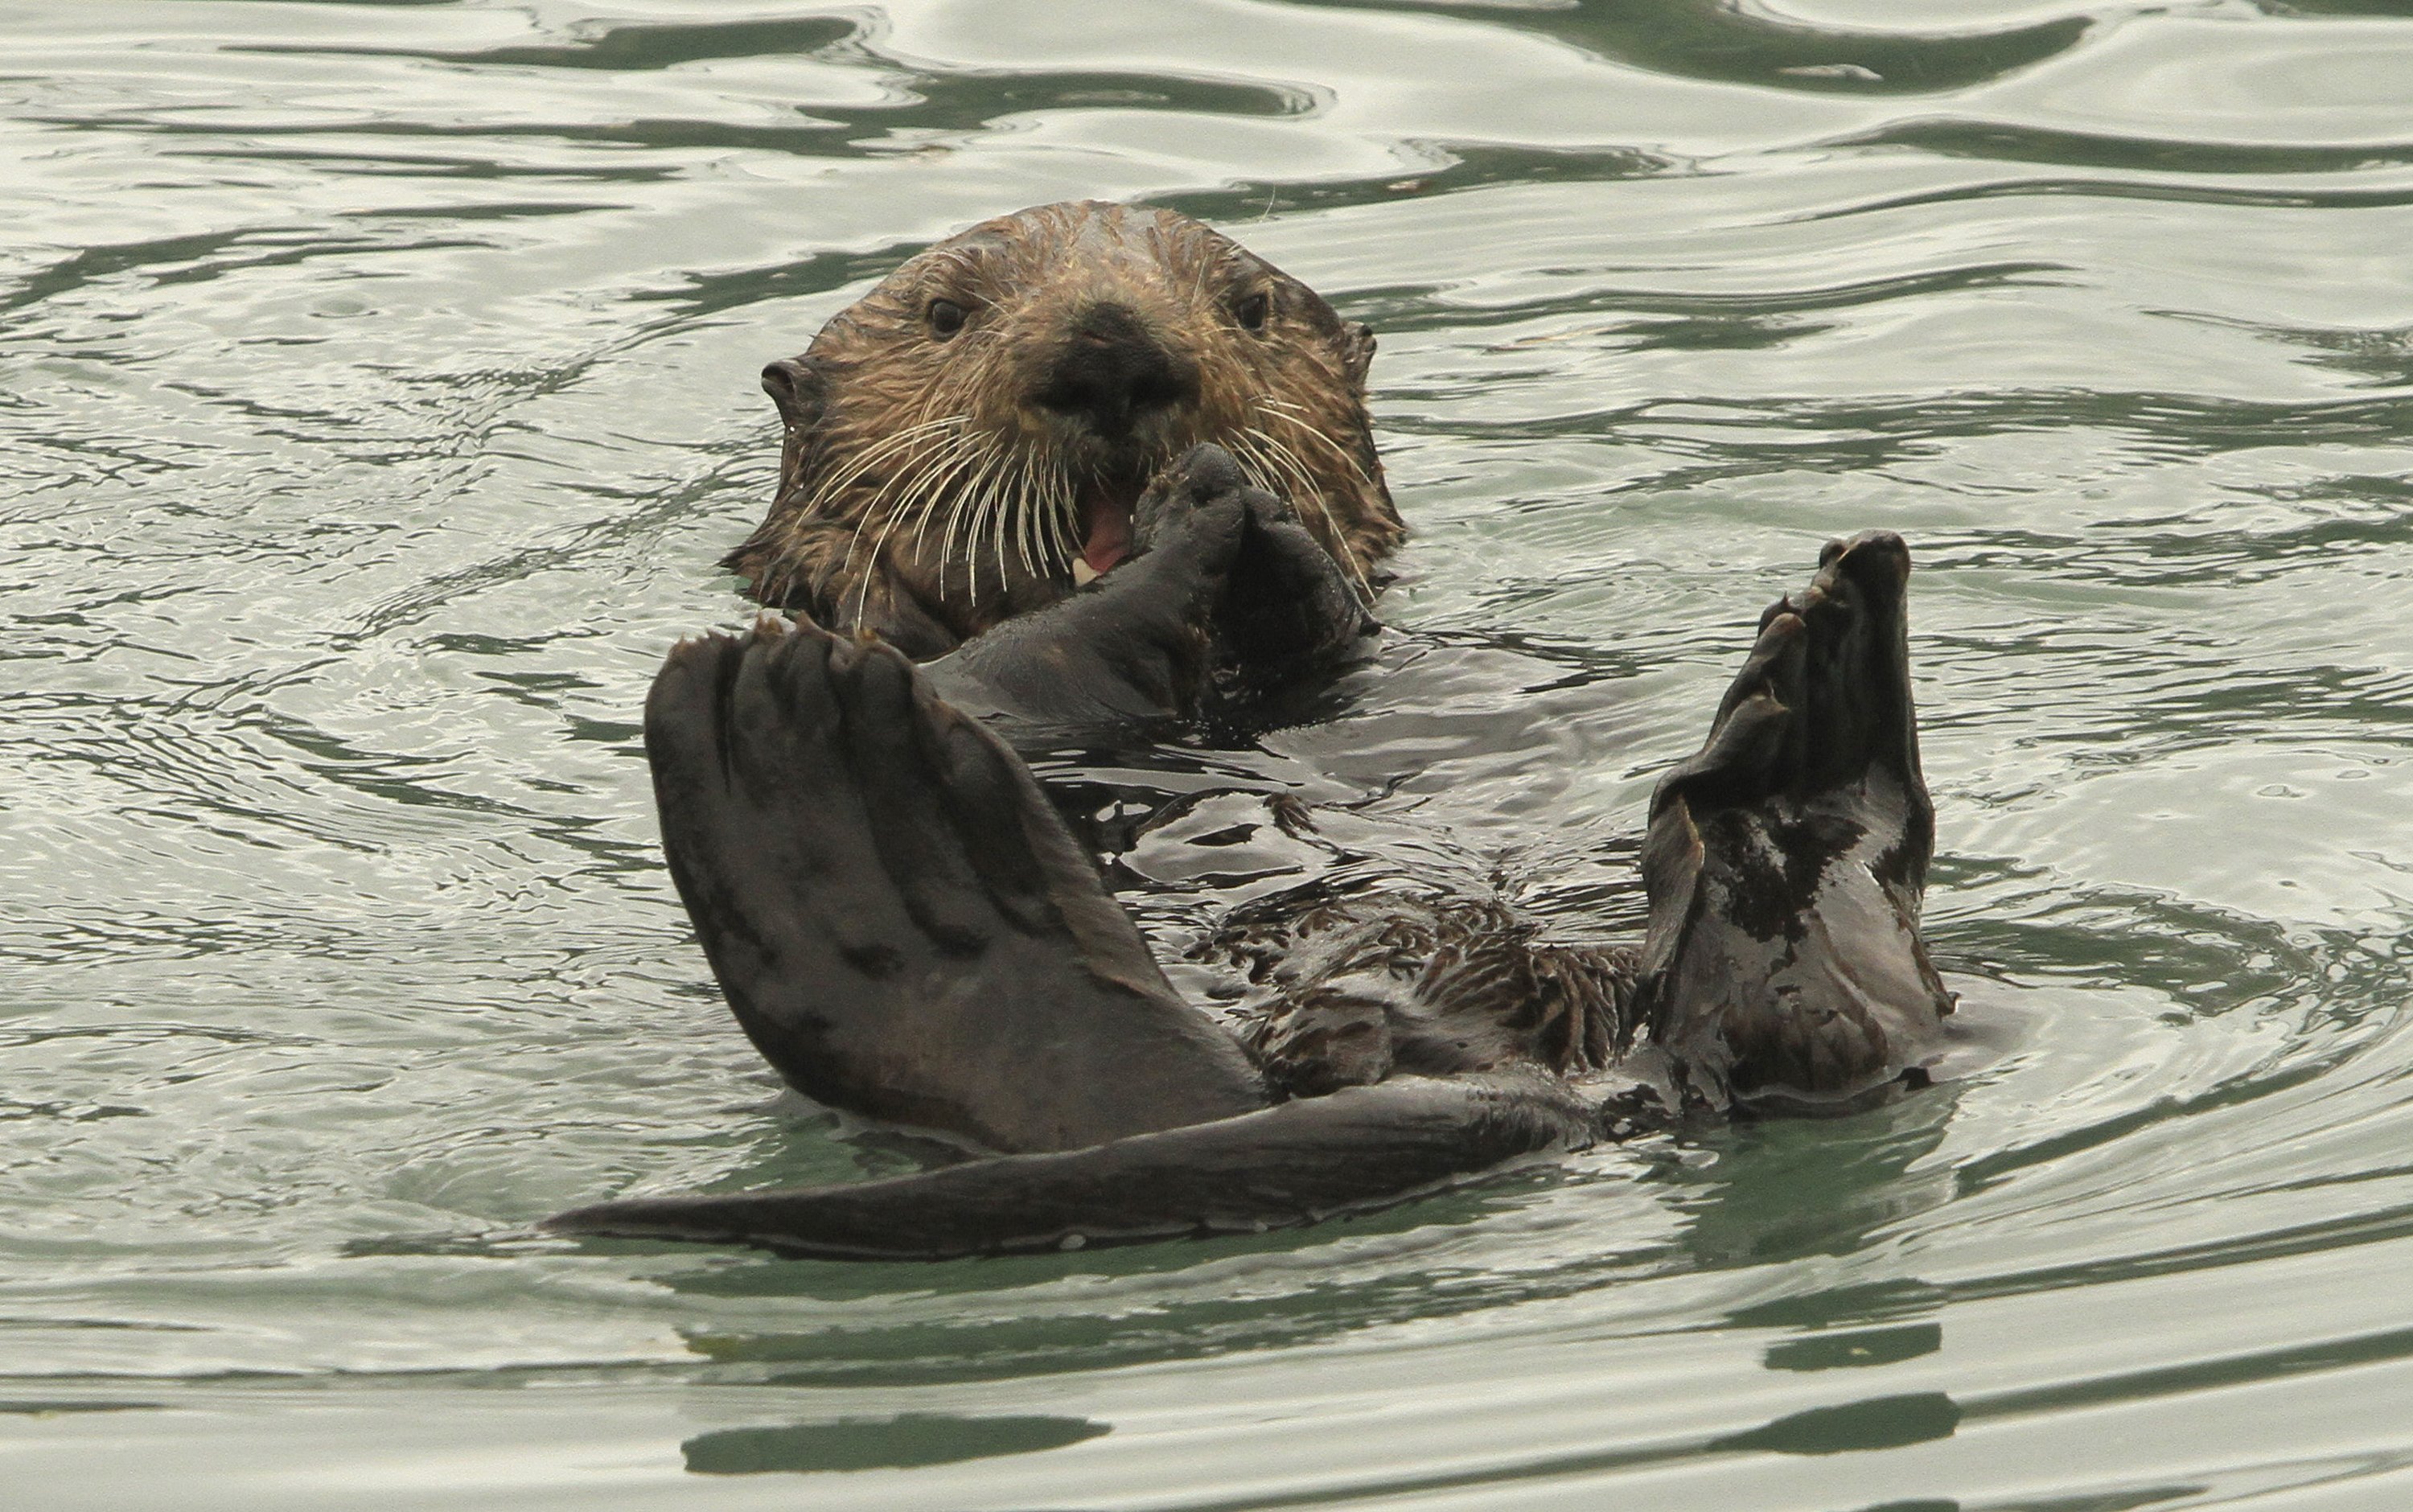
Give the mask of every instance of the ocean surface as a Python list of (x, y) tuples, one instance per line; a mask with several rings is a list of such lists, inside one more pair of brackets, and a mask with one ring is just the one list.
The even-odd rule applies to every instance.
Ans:
[[(1781, 0), (1352, 5), (1233, 0), (863, 5), (0, 2), (0, 1501), (13, 1508), (1583, 1508), (1932, 1512), (2413, 1506), (2413, 7), (2353, 1)], [(1654, 775), (1695, 747), (1764, 603), (1805, 581), (1826, 538), (1882, 526), (1912, 542), (1912, 650), (1939, 827), (1928, 932), (1990, 1051), (1959, 1080), (1861, 1116), (1695, 1131), (1530, 1167), (1370, 1217), (1256, 1238), (940, 1265), (849, 1265), (537, 1235), (543, 1214), (615, 1194), (820, 1180), (910, 1168), (915, 1151), (784, 1094), (728, 1019), (662, 867), (635, 720), (652, 669), (675, 637), (748, 617), (718, 559), (766, 504), (777, 437), (755, 376), (902, 259), (981, 217), (1069, 197), (1147, 201), (1206, 216), (1377, 329), (1376, 424), (1414, 542), (1384, 603), (1392, 653), (1322, 724), (1185, 758), (1250, 779), (1133, 825), (1109, 873), (1177, 971), (1224, 910), (1335, 864), (1266, 818), (1290, 791), (1412, 873), (1510, 897), (1578, 938), (1636, 926), (1635, 844)], [(1162, 793), (1173, 762), (1053, 775)]]

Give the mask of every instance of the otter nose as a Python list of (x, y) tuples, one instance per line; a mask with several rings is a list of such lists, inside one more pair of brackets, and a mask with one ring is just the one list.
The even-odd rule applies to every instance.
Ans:
[(1200, 380), (1195, 362), (1168, 348), (1128, 306), (1103, 301), (1086, 307), (1058, 345), (1035, 395), (1039, 404), (1058, 413), (1085, 418), (1099, 434), (1112, 438), (1126, 435), (1140, 418), (1197, 399)]

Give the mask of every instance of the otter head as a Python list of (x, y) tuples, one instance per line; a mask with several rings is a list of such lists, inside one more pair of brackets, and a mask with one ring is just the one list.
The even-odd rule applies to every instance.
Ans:
[(765, 525), (727, 560), (763, 602), (802, 608), (837, 628), (900, 620), (907, 605), (959, 639), (1068, 593), (1130, 553), (1132, 506), (1157, 470), (1201, 441), (1224, 446), (1255, 484), (1283, 498), (1360, 586), (1404, 535), (1375, 457), (1363, 395), (1374, 338), (1304, 286), (1194, 219), (1168, 211), (1086, 202), (1043, 206), (979, 225), (913, 258), (826, 325), (802, 357), (770, 364), (763, 378), (787, 424), (779, 492)]

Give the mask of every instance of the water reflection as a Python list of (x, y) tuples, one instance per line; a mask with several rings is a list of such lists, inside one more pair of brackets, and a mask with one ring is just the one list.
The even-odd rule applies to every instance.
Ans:
[(777, 1473), (824, 1473), (938, 1465), (1060, 1448), (1108, 1433), (1109, 1425), (1074, 1418), (1015, 1416), (960, 1418), (931, 1415), (906, 1415), (884, 1420), (848, 1420), (774, 1427), (720, 1430), (690, 1437), (681, 1446), (688, 1472), (700, 1475), (729, 1475)]
[(2095, 22), (2081, 14), (1999, 31), (1928, 31), (1822, 26), (1809, 21), (1742, 9), (1713, 0), (1672, 0), (1660, 4), (1515, 7), (1446, 3), (1427, 7), (1473, 20), (1527, 28), (1642, 70), (1764, 86), (1863, 94), (1939, 94), (1992, 80), (2060, 54), (2077, 44)]
[(1880, 1397), (1786, 1415), (1757, 1429), (1714, 1440), (1703, 1447), (1710, 1452), (1760, 1451), (1797, 1455), (1821, 1455), (1886, 1449), (1950, 1437), (1961, 1420), (1961, 1410), (1947, 1394), (1938, 1392)]
[(1765, 1362), (1769, 1370), (1799, 1371), (1872, 1368), (1932, 1354), (1942, 1346), (1941, 1326), (1931, 1323), (1879, 1328), (1860, 1328), (1809, 1335), (1769, 1346)]

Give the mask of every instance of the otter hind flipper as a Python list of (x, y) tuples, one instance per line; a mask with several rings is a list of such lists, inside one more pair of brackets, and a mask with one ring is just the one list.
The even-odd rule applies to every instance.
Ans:
[(1772, 1105), (1827, 1106), (1880, 1090), (1932, 1052), (1940, 1018), (1952, 1008), (1917, 932), (1925, 873), (1932, 844), (1932, 808), (1920, 773), (1906, 650), (1907, 550), (1897, 536), (1876, 531), (1828, 547), (1811, 587), (1773, 605), (1700, 753), (1668, 772), (1654, 793), (1643, 866), (1652, 911), (1642, 967), (1653, 1036), (1680, 1063), (1695, 1096), (1716, 1106), (1739, 1100)]
[(938, 1259), (1266, 1231), (1394, 1203), (1523, 1155), (1591, 1143), (1595, 1121), (1576, 1093), (1555, 1079), (1530, 1071), (1447, 1079), (1402, 1077), (1202, 1124), (1128, 1137), (1080, 1150), (995, 1157), (917, 1174), (844, 1185), (714, 1195), (625, 1199), (576, 1209), (545, 1222), (556, 1233), (756, 1243), (789, 1254), (835, 1259)]
[(1270, 1099), (1238, 1045), (1178, 997), (1019, 760), (989, 733), (940, 702), (901, 654), (766, 617), (746, 635), (688, 641), (671, 653), (647, 703), (645, 732), (667, 859), (715, 972), (742, 1028), (785, 1078), (815, 1099), (864, 1115), (946, 1130), (1008, 1151), (1071, 1149), (1261, 1108)]

